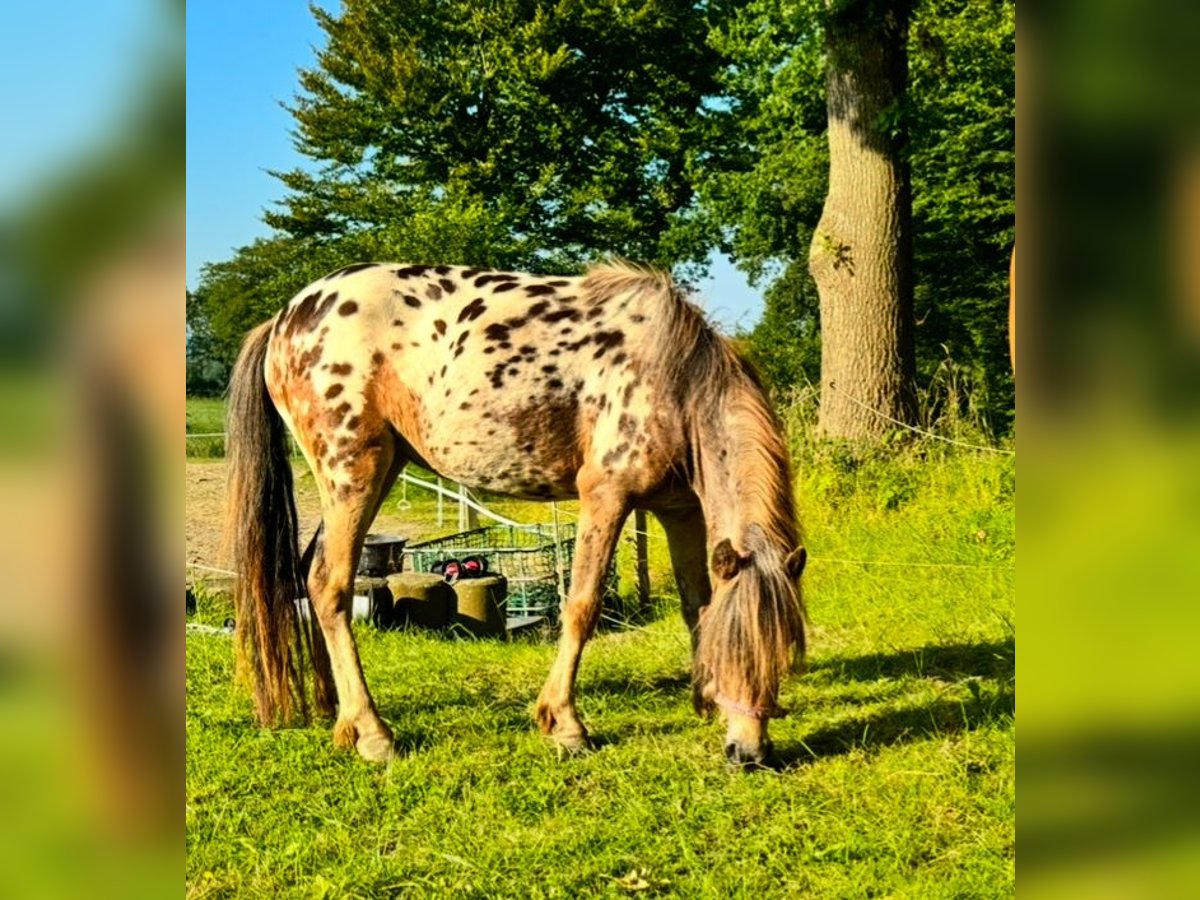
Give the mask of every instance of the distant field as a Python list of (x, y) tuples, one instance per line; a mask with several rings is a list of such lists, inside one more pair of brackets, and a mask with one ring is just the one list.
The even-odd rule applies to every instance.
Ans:
[[(189, 435), (204, 435), (223, 434), (225, 430), (225, 401), (221, 398), (196, 398), (188, 397), (186, 403), (186, 430)], [(224, 438), (196, 437), (187, 439), (186, 445), (188, 457), (211, 457), (224, 455)]]
[[(802, 415), (789, 415), (800, 508), (811, 558), (805, 581), (810, 622), (808, 673), (790, 678), (780, 701), (792, 713), (771, 725), (784, 770), (736, 776), (723, 770), (720, 726), (694, 717), (687, 687), (688, 641), (673, 601), (644, 627), (605, 632), (588, 647), (579, 676), (579, 706), (600, 747), (589, 755), (560, 761), (532, 725), (531, 708), (555, 649), (535, 638), (507, 644), (358, 629), (365, 670), (383, 715), (393, 726), (404, 751), (389, 768), (374, 768), (332, 748), (327, 725), (267, 732), (252, 725), (250, 699), (234, 685), (232, 643), (226, 636), (189, 634), (187, 641), (186, 875), (188, 896), (376, 897), (393, 895), (487, 897), (997, 897), (1014, 893), (1015, 628), (1015, 457), (954, 448), (932, 441), (862, 455), (812, 440)], [(658, 532), (651, 543), (657, 590), (671, 592)], [(189, 431), (219, 412), (216, 403), (189, 405)], [(202, 597), (199, 619), (218, 622), (225, 608)], [(385, 510), (401, 503), (395, 490)]]

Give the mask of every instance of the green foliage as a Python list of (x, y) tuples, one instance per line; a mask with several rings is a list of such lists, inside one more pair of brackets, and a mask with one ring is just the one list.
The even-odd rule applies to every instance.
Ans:
[[(557, 267), (609, 252), (666, 265), (703, 262), (708, 246), (693, 207), (693, 173), (709, 127), (704, 102), (715, 90), (720, 57), (707, 43), (710, 8), (681, 0), (523, 2), (518, 0), (481, 4), (464, 0), (420, 0), (406, 3), (348, 0), (337, 15), (313, 8), (329, 40), (314, 68), (301, 72), (301, 92), (292, 108), (298, 127), (297, 148), (320, 165), (315, 173), (298, 169), (278, 175), (290, 192), (281, 212), (267, 214), (268, 223), (297, 237), (346, 235), (365, 228), (410, 229), (413, 216), (466, 204), (528, 268)], [(485, 259), (460, 247), (455, 261), (480, 265)]]
[(914, 191), (915, 312), (919, 324), (917, 345), (919, 369), (929, 378), (946, 359), (966, 368), (977, 389), (968, 392), (988, 409), (998, 430), (1010, 424), (1014, 396), (1007, 348), (1008, 260), (1015, 234), (1015, 4), (1006, 0), (928, 0), (913, 22), (910, 53), (911, 145)]

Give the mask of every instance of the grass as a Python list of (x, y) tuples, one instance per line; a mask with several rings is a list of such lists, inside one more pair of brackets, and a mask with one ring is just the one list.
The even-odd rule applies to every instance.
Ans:
[(196, 458), (219, 457), (224, 456), (224, 437), (207, 437), (207, 435), (221, 435), (225, 430), (225, 402), (223, 398), (204, 398), (188, 397), (186, 403), (186, 430), (189, 435), (202, 435), (198, 437), (189, 437), (186, 442), (187, 456)]
[[(403, 751), (389, 768), (371, 767), (332, 749), (327, 726), (265, 731), (252, 725), (250, 701), (233, 684), (232, 643), (220, 635), (190, 634), (187, 643), (186, 879), (189, 896), (319, 896), (610, 897), (642, 895), (694, 897), (994, 897), (1014, 892), (1015, 459), (921, 442), (865, 454), (811, 440), (805, 410), (794, 408), (788, 424), (797, 460), (797, 490), (811, 558), (806, 582), (811, 648), (807, 673), (788, 680), (781, 701), (792, 713), (771, 725), (784, 770), (739, 776), (723, 769), (720, 724), (696, 719), (689, 706), (687, 638), (674, 608), (640, 628), (602, 632), (586, 650), (579, 680), (580, 708), (600, 747), (590, 755), (562, 760), (534, 730), (529, 713), (555, 649), (537, 639), (475, 643), (416, 632), (357, 631), (365, 668), (383, 716), (393, 725)], [(651, 539), (653, 573), (660, 592), (670, 584), (660, 539)], [(201, 619), (220, 619), (222, 608), (202, 597)]]

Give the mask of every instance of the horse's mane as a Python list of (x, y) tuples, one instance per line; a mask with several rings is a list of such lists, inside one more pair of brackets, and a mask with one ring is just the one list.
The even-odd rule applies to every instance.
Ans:
[[(753, 562), (736, 575), (732, 590), (716, 595), (701, 637), (695, 680), (697, 708), (708, 708), (723, 692), (736, 692), (763, 709), (774, 708), (779, 680), (804, 648), (803, 603), (786, 570), (785, 558), (799, 544), (789, 458), (780, 427), (753, 366), (706, 319), (664, 272), (619, 262), (592, 267), (583, 282), (586, 303), (608, 302), (635, 291), (648, 301), (654, 327), (647, 332), (649, 366), (643, 375), (658, 380), (660, 388), (677, 399), (685, 417), (689, 440), (691, 477), (698, 494), (705, 496), (705, 481), (725, 478), (738, 500), (738, 533), (728, 536), (738, 551), (751, 554)], [(728, 463), (715, 457), (718, 443), (730, 456)]]
[[(699, 454), (703, 445), (698, 431), (718, 421), (731, 446), (736, 447), (734, 480), (746, 502), (747, 521), (761, 525), (762, 535), (752, 533), (730, 536), (742, 548), (757, 551), (763, 539), (788, 552), (797, 545), (797, 532), (788, 452), (777, 420), (768, 403), (762, 381), (753, 367), (709, 322), (702, 310), (689, 301), (666, 272), (617, 260), (590, 268), (583, 282), (586, 303), (606, 302), (635, 291), (653, 302), (653, 326), (646, 337), (651, 341), (647, 356), (655, 361), (657, 369), (647, 373), (677, 397), (687, 418), (693, 454)], [(703, 459), (693, 459), (693, 470), (702, 480), (706, 467)]]

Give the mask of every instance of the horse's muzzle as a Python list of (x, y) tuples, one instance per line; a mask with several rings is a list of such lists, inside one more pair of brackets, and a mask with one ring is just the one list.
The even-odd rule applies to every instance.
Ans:
[(730, 769), (734, 770), (747, 771), (764, 768), (776, 768), (776, 760), (773, 746), (770, 740), (764, 740), (751, 746), (734, 740), (725, 745), (725, 755)]

